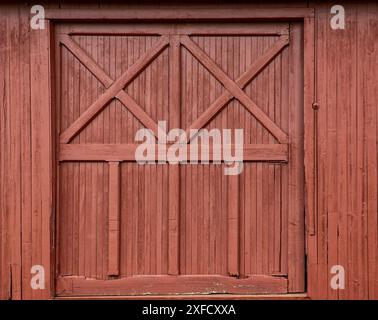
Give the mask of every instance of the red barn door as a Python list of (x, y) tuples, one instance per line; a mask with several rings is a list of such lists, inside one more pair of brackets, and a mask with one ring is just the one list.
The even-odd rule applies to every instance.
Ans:
[[(302, 30), (300, 24), (260, 23), (206, 23), (62, 24), (56, 26), (57, 147), (58, 167), (56, 243), (56, 295), (206, 294), (211, 293), (250, 294), (304, 292), (303, 117), (303, 73)], [(157, 122), (167, 121), (167, 128), (243, 129), (244, 166), (241, 175), (228, 176), (224, 174), (225, 164), (138, 164), (135, 160), (135, 133), (142, 128), (149, 128), (157, 135)]]

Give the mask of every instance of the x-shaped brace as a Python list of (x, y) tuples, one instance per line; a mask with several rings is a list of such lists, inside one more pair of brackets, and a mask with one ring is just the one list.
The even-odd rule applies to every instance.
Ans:
[[(74, 41), (67, 35), (61, 37), (61, 42), (90, 71), (107, 89), (93, 104), (60, 135), (60, 143), (67, 143), (77, 134), (114, 98), (118, 98), (127, 109), (139, 120), (157, 136), (160, 129), (155, 121), (122, 89), (128, 84), (158, 56), (169, 44), (169, 36), (162, 35), (158, 42), (144, 54), (122, 75), (115, 81), (107, 75), (99, 65)], [(182, 36), (180, 39), (181, 44), (185, 46), (211, 74), (221, 82), (227, 90), (213, 102), (207, 110), (186, 129), (188, 141), (193, 137), (189, 137), (190, 129), (200, 129), (205, 125), (233, 98), (238, 99), (257, 120), (281, 143), (287, 143), (288, 139), (287, 134), (280, 129), (242, 90), (289, 42), (288, 37), (283, 37), (277, 42), (258, 59), (254, 62), (250, 68), (235, 81), (231, 80), (223, 70), (196, 44), (187, 36)], [(165, 131), (160, 134), (166, 135)]]
[(60, 136), (60, 143), (69, 143), (72, 138), (77, 134), (114, 98), (119, 99), (137, 119), (141, 121), (145, 126), (153, 131), (156, 137), (160, 129), (155, 121), (122, 89), (128, 84), (158, 56), (169, 44), (169, 40), (168, 36), (162, 36), (156, 44), (146, 52), (125, 72), (118, 78), (115, 81), (109, 77), (95, 61), (68, 36), (62, 36), (61, 43), (65, 45), (70, 52), (79, 59), (90, 72), (92, 72), (97, 79), (104, 84), (107, 89), (96, 101), (89, 106), (87, 110), (66, 129)]
[(234, 97), (239, 100), (256, 119), (281, 143), (288, 143), (288, 135), (272, 121), (246, 94), (242, 89), (250, 82), (252, 78), (256, 76), (288, 43), (288, 38), (284, 37), (279, 41), (259, 59), (241, 76), (236, 81), (236, 82), (229, 78), (227, 74), (195, 43), (187, 35), (181, 36), (180, 41), (193, 55), (217, 80), (221, 82), (228, 92), (224, 92), (199, 118), (192, 123), (186, 131), (189, 137), (189, 130), (193, 128), (197, 129), (203, 126), (223, 107)]

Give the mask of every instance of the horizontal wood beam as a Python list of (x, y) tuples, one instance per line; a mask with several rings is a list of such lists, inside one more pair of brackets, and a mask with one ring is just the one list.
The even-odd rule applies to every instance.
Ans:
[[(60, 147), (59, 161), (135, 161), (135, 152), (138, 145), (136, 144), (61, 144)], [(251, 161), (288, 162), (288, 144), (252, 144), (243, 146), (243, 161)], [(211, 148), (209, 151), (209, 159), (212, 160), (215, 154)], [(199, 161), (201, 158), (201, 150), (199, 147), (198, 155)], [(156, 144), (156, 160), (159, 151)], [(235, 150), (232, 146), (230, 150)], [(189, 144), (188, 147), (187, 145), (189, 155)], [(219, 157), (222, 158), (222, 153)], [(155, 159), (151, 159), (152, 162)]]
[(59, 32), (63, 35), (126, 35), (154, 35), (171, 34), (204, 35), (208, 36), (215, 35), (241, 35), (260, 36), (264, 35), (268, 36), (289, 35), (289, 22), (276, 22), (272, 23), (260, 22), (235, 22), (231, 24), (227, 24), (220, 22), (207, 22), (187, 23), (165, 23), (159, 24), (151, 22), (138, 23), (118, 22), (103, 24), (91, 24), (75, 23), (65, 24), (59, 27)]
[(179, 20), (197, 21), (204, 20), (216, 20), (245, 21), (257, 19), (266, 20), (272, 19), (277, 20), (286, 20), (301, 19), (314, 16), (314, 8), (254, 8), (250, 7), (236, 8), (220, 8), (216, 9), (202, 8), (159, 8), (155, 7), (148, 10), (143, 8), (122, 10), (104, 9), (45, 9), (46, 19), (57, 20), (65, 20), (69, 21), (76, 20), (124, 20), (137, 21), (166, 20), (170, 21)]
[(270, 276), (264, 275), (255, 275), (240, 279), (234, 277), (198, 275), (190, 276), (171, 276), (167, 275), (153, 276), (145, 276), (134, 276), (111, 280), (97, 280), (74, 276), (57, 278), (57, 284), (56, 293), (61, 296), (68, 295), (81, 295), (85, 294), (92, 295), (110, 294), (117, 295), (135, 295), (148, 293), (152, 295), (155, 294), (191, 294), (200, 293), (204, 294), (225, 293), (235, 294), (274, 293), (287, 293), (287, 279), (283, 277)]
[(244, 294), (219, 294), (208, 296), (210, 295), (196, 294), (164, 295), (159, 294), (155, 295), (135, 295), (131, 296), (121, 295), (101, 295), (91, 296), (87, 295), (67, 296), (58, 296), (53, 299), (58, 300), (89, 300), (87, 299), (96, 300), (163, 300), (209, 300), (210, 297), (212, 301), (213, 300), (308, 300), (310, 299), (307, 293), (292, 294), (288, 293), (282, 294), (250, 294), (252, 295)]

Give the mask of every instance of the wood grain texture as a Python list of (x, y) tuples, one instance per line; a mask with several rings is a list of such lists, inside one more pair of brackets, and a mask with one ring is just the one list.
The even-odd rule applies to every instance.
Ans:
[[(259, 72), (289, 43), (287, 38), (283, 37), (261, 56), (249, 67), (247, 71), (242, 74), (235, 82), (242, 88), (243, 88), (256, 77)], [(228, 92), (224, 92), (209, 107), (186, 129), (186, 132), (188, 139), (191, 139), (190, 132), (191, 129), (199, 129), (205, 126), (221, 109), (223, 107), (228, 104), (228, 102), (234, 97)]]
[[(363, 3), (346, 5), (345, 10), (349, 12), (346, 23), (349, 27), (342, 32), (335, 32), (328, 27), (330, 16), (328, 4), (317, 5), (315, 22), (317, 26), (315, 35), (316, 73), (315, 83), (319, 108), (317, 112), (318, 122), (317, 128), (318, 172), (317, 180), (318, 190), (317, 202), (316, 245), (311, 239), (313, 276), (308, 276), (313, 283), (311, 297), (322, 299), (374, 299), (378, 290), (377, 283), (374, 277), (377, 271), (376, 256), (376, 202), (375, 197), (369, 198), (368, 192), (376, 193), (376, 182), (371, 183), (372, 179), (376, 179), (377, 156), (367, 156), (374, 150), (367, 141), (375, 141), (377, 117), (376, 112), (368, 108), (375, 103), (375, 96), (370, 94), (375, 88), (376, 69), (368, 67), (376, 61), (373, 46), (377, 38), (377, 25), (371, 21), (376, 20), (377, 6), (373, 4)], [(330, 271), (333, 265), (343, 265), (346, 272), (346, 288), (342, 290), (333, 290), (329, 285), (332, 275)], [(330, 45), (338, 42), (343, 49), (341, 51)], [(373, 242), (375, 249), (368, 253), (369, 247)], [(368, 261), (374, 261), (375, 265), (368, 267)], [(372, 219), (372, 224), (368, 223), (368, 216)], [(366, 174), (370, 169), (373, 174)]]
[(228, 234), (228, 274), (234, 277), (238, 277), (240, 273), (239, 260), (240, 251), (239, 242), (240, 237), (239, 232), (240, 232), (239, 215), (240, 215), (239, 210), (240, 210), (239, 205), (239, 175), (229, 177), (228, 204), (228, 213), (227, 222), (228, 228), (227, 232)]
[(303, 30), (301, 25), (292, 22), (291, 29), (291, 46), (289, 46), (291, 61), (289, 68), (289, 78), (291, 79), (289, 93), (289, 103), (292, 109), (290, 109), (289, 131), (290, 139), (290, 153), (289, 164), (290, 168), (289, 175), (289, 195), (288, 199), (289, 203), (288, 220), (288, 260), (289, 292), (302, 292), (305, 287), (305, 282), (304, 239), (304, 173), (303, 168), (304, 164), (303, 151), (304, 146), (303, 135), (303, 89), (303, 51), (301, 43), (303, 43)]
[(236, 294), (271, 293), (282, 293), (287, 291), (287, 280), (279, 277), (263, 276), (253, 276), (239, 280), (232, 277), (218, 276), (199, 276), (137, 276), (110, 281), (87, 279), (80, 277), (63, 277), (57, 279), (57, 288), (59, 295), (86, 295), (90, 294), (97, 295), (102, 295), (111, 293), (121, 295), (137, 295), (149, 293), (150, 295), (159, 294), (168, 294), (172, 295), (183, 294), (204, 294), (225, 293)]
[[(358, 4), (346, 3), (347, 30), (330, 30), (329, 25), (331, 3), (301, 2), (287, 2), (283, 11), (282, 3), (246, 4), (214, 4), (205, 6), (220, 9), (232, 19), (243, 14), (251, 18), (251, 10), (259, 17), (308, 14), (312, 15), (315, 24), (314, 43), (315, 76), (313, 82), (319, 108), (313, 121), (313, 139), (306, 144), (305, 155), (316, 162), (317, 176), (309, 176), (306, 182), (306, 204), (310, 203), (312, 193), (316, 202), (306, 207), (315, 213), (314, 221), (310, 223), (307, 236), (307, 280), (309, 297), (316, 299), (377, 299), (378, 286), (377, 201), (377, 155), (376, 144), (378, 115), (376, 111), (377, 73), (377, 4), (372, 1)], [(30, 8), (14, 4), (0, 10), (0, 273), (0, 298), (50, 298), (53, 292), (49, 283), (45, 292), (30, 289), (30, 269), (33, 264), (49, 263), (47, 255), (50, 231), (46, 217), (51, 214), (50, 197), (44, 180), (49, 179), (46, 149), (38, 147), (49, 143), (47, 134), (40, 131), (52, 118), (42, 111), (61, 107), (65, 119), (57, 128), (66, 129), (104, 91), (104, 87), (71, 55), (63, 50), (57, 54), (67, 66), (62, 71), (62, 80), (72, 91), (54, 106), (47, 97), (50, 74), (45, 74), (49, 47), (43, 32), (30, 30)], [(95, 227), (106, 219), (108, 208), (106, 164), (97, 162), (90, 163), (73, 162), (59, 164), (59, 176), (69, 180), (76, 175), (80, 179), (68, 186), (58, 186), (61, 194), (73, 199), (72, 203), (64, 203), (56, 211), (71, 210), (74, 214), (63, 217), (57, 211), (57, 228), (66, 234), (57, 232), (56, 242), (65, 240), (64, 245), (71, 247), (66, 258), (60, 261), (57, 270), (65, 274), (106, 277), (107, 232)], [(163, 263), (168, 254), (167, 224), (168, 198), (160, 191), (167, 182), (168, 171), (162, 167), (150, 168), (148, 176), (131, 163), (120, 165), (122, 176), (132, 177), (121, 181), (121, 188), (128, 196), (121, 200), (122, 221), (120, 271), (124, 275), (145, 274), (153, 270), (157, 274), (167, 274), (167, 265)], [(244, 273), (278, 270), (275, 261), (279, 261), (280, 272), (286, 274), (287, 257), (269, 254), (270, 259), (263, 258), (263, 248), (273, 248), (269, 238), (264, 238), (263, 231), (276, 233), (259, 227), (263, 217), (251, 203), (263, 203), (265, 190), (279, 192), (278, 183), (263, 183), (263, 175), (274, 176), (283, 184), (288, 183), (288, 173), (278, 164), (252, 164), (245, 165), (244, 176), (240, 176), (240, 218), (245, 230), (249, 230), (253, 237), (240, 239), (240, 246), (246, 253), (239, 266)], [(180, 170), (181, 188), (191, 185), (202, 186), (210, 197), (201, 200), (198, 193), (188, 192), (180, 201), (180, 207), (190, 209), (192, 199), (199, 199), (198, 208), (204, 213), (191, 221), (191, 225), (183, 231), (180, 248), (195, 234), (198, 221), (203, 222), (198, 232), (208, 244), (203, 250), (215, 264), (209, 266), (209, 272), (226, 274), (216, 266), (224, 264), (228, 252), (217, 249), (225, 245), (225, 228), (223, 223), (227, 218), (227, 199), (218, 199), (217, 195), (227, 185), (219, 167), (211, 167), (203, 171)], [(116, 42), (106, 32), (90, 40), (85, 37), (86, 32), (103, 30), (100, 23), (81, 31), (78, 23), (73, 23), (70, 30), (84, 32), (73, 38), (115, 80), (156, 40), (156, 35), (128, 39), (125, 25), (121, 42)], [(72, 144), (133, 143), (134, 133), (142, 126), (119, 101), (111, 101), (110, 106), (72, 140)], [(155, 120), (169, 117), (163, 106), (168, 105), (167, 82), (169, 55), (166, 51), (125, 91)], [(207, 30), (218, 35), (220, 40), (203, 39), (204, 50), (227, 72), (238, 67), (242, 70), (261, 54), (264, 46), (268, 49), (267, 40), (251, 41), (242, 37), (240, 42), (247, 50), (232, 62), (220, 56), (226, 48), (235, 48), (233, 41), (222, 39), (218, 26)], [(99, 17), (97, 4), (85, 6), (81, 12), (77, 11), (79, 4), (68, 4), (60, 0), (60, 5), (48, 4), (48, 14), (61, 18), (67, 14), (60, 9), (73, 9), (82, 18)], [(201, 69), (200, 84), (213, 86), (215, 90), (196, 101), (202, 112), (225, 90), (217, 80)], [(329, 287), (330, 269), (335, 264), (344, 264), (347, 276), (346, 289), (336, 292)], [(113, 18), (124, 18), (124, 12), (139, 18), (145, 7), (141, 4), (118, 4), (108, 11), (102, 11), (101, 17), (114, 14)], [(196, 4), (165, 4), (158, 13), (167, 16), (167, 6), (186, 18), (193, 9), (200, 20), (204, 18)], [(158, 190), (152, 201), (156, 204), (156, 216), (143, 214), (146, 200), (136, 197), (147, 188)], [(225, 111), (214, 119), (209, 128), (224, 125), (243, 109), (234, 100), (229, 105), (240, 111)], [(274, 76), (268, 72), (244, 90), (253, 99)], [(268, 138), (254, 119), (245, 118), (246, 130), (255, 137), (249, 143)], [(282, 211), (282, 225), (271, 205), (266, 207), (269, 221), (274, 222), (275, 230), (287, 229), (287, 211)], [(183, 67), (192, 70), (183, 79), (184, 83), (197, 74), (196, 62), (191, 61), (187, 52), (182, 52)], [(275, 122), (286, 129), (288, 123), (282, 112), (275, 110), (266, 102), (266, 113), (275, 117)], [(269, 70), (286, 72), (288, 53), (284, 50)], [(190, 273), (191, 251), (180, 252), (180, 269)], [(285, 92), (277, 81), (266, 97), (282, 97), (281, 105), (286, 101)], [(275, 37), (286, 33), (281, 22), (264, 35)], [(196, 108), (190, 114), (183, 112), (182, 121), (187, 126), (195, 120)], [(146, 253), (158, 263), (149, 266), (139, 257)], [(275, 207), (281, 202), (283, 208), (287, 207), (285, 193), (273, 201)], [(308, 109), (314, 101), (305, 100), (304, 110), (309, 116), (315, 112)], [(281, 240), (276, 238), (283, 252), (288, 249), (284, 234)], [(182, 102), (191, 105), (190, 95), (200, 91), (188, 91)], [(188, 222), (189, 215), (181, 214), (180, 228)], [(250, 36), (264, 29), (260, 25), (243, 36)], [(191, 38), (203, 35), (203, 26), (199, 26)], [(96, 234), (96, 243), (87, 237), (91, 232)], [(115, 58), (114, 63), (105, 55), (108, 50)], [(190, 23), (181, 30), (190, 35)], [(257, 98), (256, 103), (265, 107), (263, 98)], [(133, 240), (129, 242), (125, 234), (133, 234)], [(76, 228), (63, 229), (62, 223)], [(308, 186), (315, 181), (313, 193)], [(151, 232), (151, 237), (144, 233), (145, 228)], [(292, 11), (291, 6), (305, 8)], [(257, 184), (266, 188), (254, 190)], [(203, 260), (200, 270), (209, 262)], [(234, 30), (240, 30), (242, 21)], [(56, 95), (60, 91), (57, 81)], [(315, 152), (312, 158), (309, 148)], [(157, 89), (158, 80), (162, 89)]]
[(47, 11), (46, 18), (58, 20), (72, 20), (83, 19), (88, 21), (100, 19), (105, 20), (123, 20), (127, 19), (135, 21), (143, 21), (152, 19), (173, 20), (178, 18), (182, 19), (199, 20), (211, 20), (225, 19), (238, 21), (252, 19), (280, 19), (284, 18), (299, 19), (305, 16), (312, 16), (314, 13), (312, 8), (279, 8), (275, 9), (257, 8), (250, 8), (246, 7), (241, 13), (239, 9), (220, 9), (214, 8), (210, 13), (196, 8), (192, 9), (184, 8), (175, 8), (170, 10), (167, 8), (157, 8), (152, 12), (146, 11), (142, 9), (130, 9), (125, 12), (118, 12), (114, 10), (108, 9), (77, 10), (73, 11), (69, 10), (61, 10), (51, 9)]
[[(68, 49), (107, 89), (113, 84), (114, 80), (107, 75), (97, 62), (92, 59), (80, 46), (67, 35), (61, 35), (59, 38), (61, 43), (65, 45)], [(155, 121), (148, 116), (145, 112), (127, 93), (121, 90), (114, 96), (119, 99), (136, 118), (148, 128), (152, 130), (157, 137), (159, 129)]]
[[(177, 275), (180, 273), (179, 269), (179, 239), (180, 195), (180, 169), (179, 164), (171, 164), (168, 169), (169, 173), (168, 182), (169, 213), (168, 228), (169, 235), (168, 266), (168, 274), (173, 275)], [(179, 41), (179, 37), (175, 35), (171, 35), (170, 38), (169, 56), (170, 60), (169, 71), (169, 101), (171, 108), (169, 123), (172, 128), (180, 128), (180, 92), (181, 86), (180, 79), (181, 57), (181, 46)]]
[[(146, 166), (134, 164), (137, 144), (126, 143), (115, 129), (123, 130), (123, 124), (117, 124), (117, 119), (122, 119), (122, 110), (113, 108), (113, 104), (103, 106), (99, 117), (92, 118), (70, 143), (61, 143), (59, 149), (60, 173), (60, 201), (58, 226), (58, 275), (65, 276), (72, 274), (109, 281), (108, 276), (191, 275), (221, 275), (234, 277), (240, 275), (243, 261), (243, 278), (258, 274), (285, 277), (281, 247), (285, 230), (281, 231), (281, 211), (285, 210), (277, 200), (286, 187), (279, 182), (274, 190), (274, 169), (280, 176), (281, 170), (287, 171), (290, 152), (298, 152), (288, 144), (280, 144), (242, 105), (226, 96), (227, 100), (203, 125), (207, 128), (242, 128), (253, 122), (259, 129), (260, 137), (253, 137), (249, 126), (245, 137), (248, 141), (241, 146), (246, 164), (251, 168), (256, 161), (262, 169), (262, 163), (269, 163), (261, 173), (261, 180), (255, 184), (248, 175), (226, 178), (223, 173), (227, 165), (206, 165), (191, 166), (172, 164), (162, 170), (155, 164), (156, 155), (164, 155), (159, 144)], [(57, 65), (57, 74), (61, 74), (62, 92), (68, 93), (61, 97), (60, 131), (66, 132), (75, 123), (79, 109), (91, 109), (96, 102), (89, 103), (102, 89), (101, 84), (111, 89), (114, 71), (124, 72), (122, 52), (132, 66), (146, 56), (151, 56), (143, 71), (130, 81), (122, 92), (129, 95), (143, 112), (155, 121), (168, 116), (168, 128), (187, 127), (195, 119), (199, 118), (222, 92), (221, 85), (202, 64), (203, 55), (192, 56), (175, 33), (169, 36), (169, 49), (157, 56), (163, 37), (144, 35), (137, 38), (121, 34), (101, 36), (71, 34), (69, 39), (59, 26), (57, 40), (65, 45), (60, 48), (62, 63)], [(255, 95), (268, 117), (280, 121), (275, 114), (282, 97), (273, 97), (276, 85), (286, 93), (291, 88), (284, 82), (282, 69), (275, 72), (274, 64), (281, 60), (284, 53), (288, 58), (289, 39), (285, 36), (266, 36), (262, 39), (253, 35), (244, 35), (241, 41), (234, 35), (226, 35), (219, 39), (212, 36), (199, 35), (188, 41), (198, 44), (199, 51), (207, 51), (212, 57), (204, 58), (210, 61), (221, 59), (221, 67), (214, 68), (246, 97)], [(239, 187), (241, 179), (244, 185), (253, 183), (250, 193), (263, 186), (265, 198), (254, 208), (260, 217), (258, 228), (265, 244), (260, 247), (261, 268), (251, 269), (244, 266), (245, 257), (240, 244), (245, 241), (252, 242), (256, 234), (249, 229), (240, 230), (242, 217), (249, 216), (252, 205), (245, 207), (245, 188)], [(114, 173), (102, 174), (103, 161), (119, 162), (123, 172), (119, 188), (121, 201), (119, 229), (113, 228), (115, 207), (117, 202)], [(106, 234), (101, 226), (99, 214), (102, 207), (104, 197), (108, 198), (108, 245), (106, 250), (101, 242)], [(223, 154), (228, 146), (219, 149), (205, 148), (211, 161), (218, 159), (225, 160)], [(108, 272), (104, 274), (103, 267), (94, 262), (105, 254), (108, 258)], [(74, 170), (78, 160), (85, 166), (84, 176)], [(275, 84), (269, 87), (269, 100), (264, 97), (263, 90), (270, 80)], [(216, 197), (226, 193), (221, 207), (215, 207)], [(139, 126), (126, 128), (130, 141)], [(75, 101), (75, 92), (83, 90), (84, 98)], [(120, 99), (133, 116), (133, 105)], [(84, 234), (74, 226), (82, 219)], [(192, 159), (191, 145), (193, 138), (184, 150), (190, 151), (188, 160)], [(84, 218), (75, 203), (83, 203)], [(218, 51), (224, 44), (228, 47), (226, 55)], [(121, 235), (119, 250), (117, 245), (118, 230)], [(286, 125), (290, 120), (290, 115), (285, 113)], [(88, 78), (80, 74), (80, 65)], [(274, 219), (278, 220), (275, 226), (269, 226)], [(142, 123), (147, 124), (139, 117), (135, 117)], [(256, 52), (250, 49), (256, 44)], [(164, 110), (161, 114), (159, 102)], [(80, 248), (80, 237), (84, 246)], [(124, 39), (127, 45), (123, 51)], [(151, 50), (156, 53), (152, 59)], [(245, 94), (239, 86), (246, 89)], [(301, 106), (295, 100), (294, 105)]]
[[(190, 145), (187, 145), (184, 149), (187, 155), (187, 161), (193, 160), (205, 160), (208, 158), (211, 162), (215, 159), (224, 160), (223, 148), (242, 151), (244, 160), (246, 161), (283, 162), (287, 162), (289, 157), (289, 148), (287, 144), (244, 144), (242, 147), (233, 145), (224, 145), (215, 149), (211, 147), (200, 146), (199, 150), (196, 155), (192, 155)], [(108, 144), (104, 145), (100, 144), (60, 144), (59, 161), (136, 161), (135, 155), (138, 145), (136, 144)], [(143, 157), (147, 160), (152, 161), (166, 157), (166, 152), (156, 146), (155, 152), (150, 156)], [(168, 144), (166, 149), (170, 148), (173, 144)], [(204, 151), (204, 156), (201, 155)]]
[[(53, 117), (52, 111), (50, 107), (52, 102), (50, 90), (51, 86), (50, 69), (51, 71), (49, 51), (51, 26), (48, 24), (44, 30), (40, 30), (36, 32), (31, 32), (30, 46), (31, 104), (31, 172), (32, 204), (31, 261), (31, 266), (35, 265), (39, 265), (43, 266), (45, 274), (45, 289), (31, 290), (31, 294), (32, 298), (47, 299), (51, 298), (51, 262), (52, 244), (51, 240), (52, 208), (52, 192), (53, 188), (52, 179), (52, 139), (51, 124)], [(30, 270), (25, 271), (30, 275)]]
[(181, 42), (212, 74), (215, 77), (222, 83), (229, 92), (243, 104), (260, 123), (276, 137), (279, 142), (283, 143), (287, 143), (287, 135), (279, 128), (275, 124), (271, 119), (264, 114), (261, 110), (240, 88), (237, 84), (228, 77), (226, 73), (221, 69), (187, 36), (181, 37)]
[[(10, 116), (10, 104), (9, 100), (10, 94), (10, 83), (9, 72), (11, 64), (9, 56), (11, 52), (10, 48), (9, 39), (11, 35), (9, 28), (9, 22), (12, 11), (8, 10), (2, 10), (0, 14), (1, 20), (0, 25), (1, 33), (0, 37), (3, 44), (8, 50), (0, 50), (0, 57), (1, 61), (0, 65), (1, 71), (0, 75), (1, 111), (0, 115), (1, 123), (0, 129), (1, 133), (0, 139), (1, 147), (0, 159), (1, 163), (0, 168), (1, 172), (0, 193), (1, 200), (0, 205), (1, 214), (0, 215), (0, 233), (1, 237), (0, 252), (0, 268), (2, 280), (0, 287), (0, 299), (12, 299), (12, 276), (11, 272), (12, 256), (9, 243), (11, 242), (9, 226), (10, 215), (9, 213), (10, 207), (13, 203), (7, 190), (11, 187), (12, 183), (10, 179), (11, 166), (10, 161), (11, 152), (10, 148), (11, 144), (10, 127), (11, 123)], [(14, 212), (12, 216), (17, 217), (17, 212)], [(14, 195), (20, 199), (20, 195)]]
[(108, 270), (107, 274), (110, 276), (119, 276), (119, 254), (120, 220), (120, 181), (121, 179), (119, 166), (119, 162), (109, 162), (109, 196), (108, 227)]
[[(162, 50), (166, 47), (168, 43), (166, 37), (162, 35), (162, 38), (157, 42), (155, 47), (153, 47), (137, 60), (128, 70), (112, 83), (102, 95), (90, 105), (80, 117), (73, 122), (65, 131), (61, 133), (61, 143), (67, 143), (94, 117), (127, 85), (131, 81), (158, 55), (160, 54)], [(125, 94), (118, 96), (129, 105), (129, 101), (126, 100)]]

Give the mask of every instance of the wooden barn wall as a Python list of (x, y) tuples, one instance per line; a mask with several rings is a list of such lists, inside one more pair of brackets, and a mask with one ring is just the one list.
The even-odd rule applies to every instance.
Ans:
[[(291, 5), (315, 7), (315, 22), (316, 92), (319, 109), (315, 111), (317, 122), (316, 163), (318, 174), (315, 183), (317, 187), (316, 200), (316, 234), (307, 236), (308, 273), (307, 278), (308, 293), (311, 298), (334, 299), (378, 299), (378, 245), (377, 196), (378, 74), (378, 5), (373, 3), (345, 3), (346, 17), (346, 30), (332, 30), (329, 23), (331, 3), (306, 2)], [(51, 98), (49, 94), (49, 61), (45, 58), (49, 49), (47, 31), (35, 31), (29, 29), (29, 7), (15, 5), (10, 7), (0, 6), (0, 276), (0, 298), (5, 299), (49, 298), (51, 284), (49, 270), (46, 272), (46, 290), (30, 290), (31, 266), (35, 264), (50, 264), (50, 257), (42, 247), (50, 244), (51, 239), (48, 230), (42, 228), (51, 217), (52, 209), (51, 189), (44, 181), (51, 179), (50, 152), (41, 146), (50, 144), (49, 136), (39, 134), (39, 126), (49, 126), (50, 120), (47, 112)], [(329, 284), (331, 277), (330, 270), (333, 265), (342, 265), (345, 269), (346, 281), (344, 290), (332, 290)], [(73, 7), (62, 3), (54, 7)], [(218, 7), (222, 5), (213, 4), (207, 6)]]
[(45, 229), (44, 219), (49, 219), (51, 208), (49, 201), (51, 191), (46, 188), (47, 183), (50, 178), (50, 166), (49, 155), (45, 146), (50, 144), (48, 133), (41, 135), (40, 126), (44, 126), (50, 121), (42, 111), (48, 109), (49, 103), (49, 87), (48, 60), (44, 59), (49, 48), (45, 32), (31, 32), (29, 26), (29, 10), (25, 7), (0, 7), (0, 98), (1, 113), (0, 120), (1, 140), (0, 181), (0, 217), (1, 231), (0, 272), (1, 276), (0, 291), (0, 297), (4, 299), (49, 298), (48, 290), (30, 290), (31, 269), (32, 265), (47, 265), (51, 262), (49, 256), (43, 256), (44, 246), (49, 246), (50, 240), (49, 230)]
[[(319, 107), (317, 114), (317, 165), (318, 171), (317, 182), (317, 228), (315, 237), (308, 237), (310, 259), (315, 266), (309, 276), (310, 295), (314, 297), (333, 299), (378, 299), (377, 186), (377, 151), (378, 67), (378, 5), (371, 4), (345, 4), (346, 20), (345, 30), (333, 30), (329, 27), (330, 15), (330, 4), (316, 5), (315, 43), (317, 100)], [(340, 265), (345, 267), (346, 289), (336, 291), (330, 288), (330, 271), (333, 265)]]

